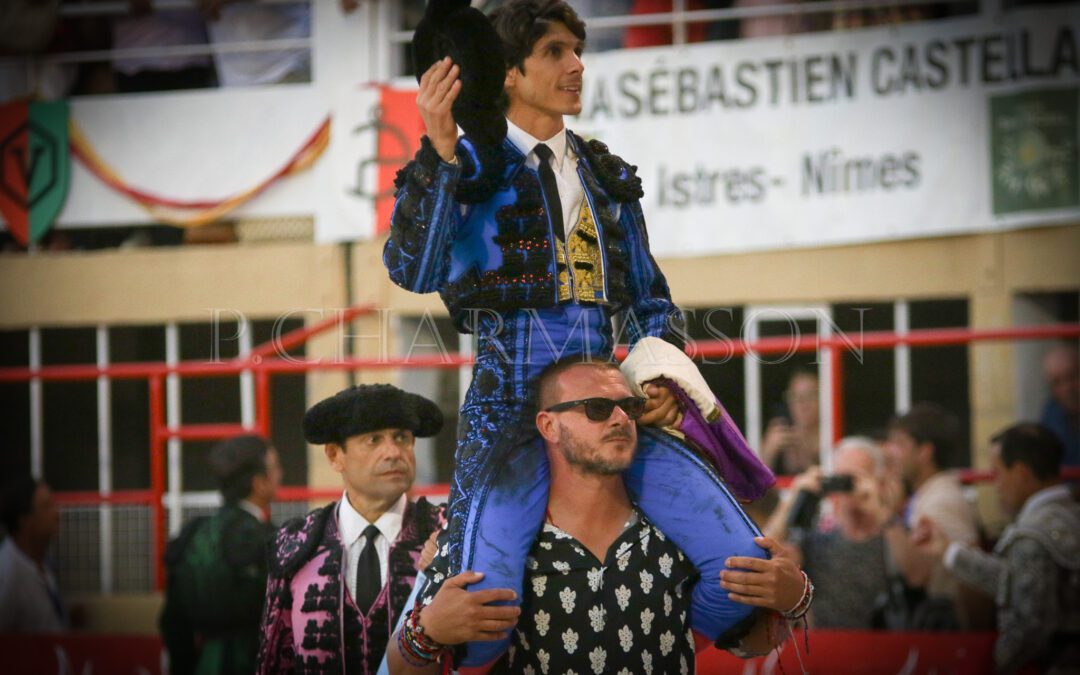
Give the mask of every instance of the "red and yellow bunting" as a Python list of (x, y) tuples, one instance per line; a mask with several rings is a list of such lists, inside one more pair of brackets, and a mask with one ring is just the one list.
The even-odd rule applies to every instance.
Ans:
[(255, 198), (281, 179), (308, 169), (316, 162), (330, 144), (330, 118), (327, 117), (294, 155), (279, 169), (267, 178), (255, 185), (232, 195), (218, 200), (178, 200), (165, 197), (131, 186), (109, 165), (98, 154), (74, 120), (69, 121), (69, 132), (71, 151), (89, 171), (114, 190), (130, 198), (142, 206), (156, 221), (182, 227), (198, 227), (220, 220), (237, 208)]

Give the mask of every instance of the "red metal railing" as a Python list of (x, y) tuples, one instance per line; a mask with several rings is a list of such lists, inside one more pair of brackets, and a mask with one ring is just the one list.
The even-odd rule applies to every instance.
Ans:
[[(101, 368), (95, 365), (62, 365), (41, 367), (35, 371), (25, 368), (0, 368), (0, 382), (95, 380), (103, 376), (115, 379), (148, 379), (149, 387), (151, 473), (149, 490), (119, 491), (106, 496), (91, 492), (60, 493), (56, 497), (61, 504), (145, 504), (153, 510), (153, 540), (155, 559), (155, 584), (160, 590), (164, 581), (162, 562), (166, 536), (164, 495), (166, 474), (165, 449), (167, 439), (217, 440), (241, 433), (257, 432), (269, 437), (272, 375), (323, 370), (359, 370), (393, 368), (455, 368), (472, 363), (472, 358), (454, 354), (393, 359), (349, 357), (330, 361), (283, 358), (287, 350), (306, 342), (312, 337), (376, 310), (369, 307), (353, 307), (325, 320), (300, 328), (254, 348), (248, 355), (225, 362), (183, 362), (173, 365), (156, 362), (112, 364)], [(1080, 338), (1080, 324), (1060, 324), (1047, 326), (975, 330), (962, 328), (917, 330), (901, 335), (886, 331), (862, 333), (856, 343), (845, 336), (828, 337), (809, 336), (760, 338), (752, 343), (732, 340), (698, 341), (691, 346), (694, 359), (826, 350), (830, 353), (834, 386), (842, 382), (842, 351), (890, 349), (900, 345), (919, 347), (968, 344), (975, 342)], [(255, 388), (255, 423), (251, 428), (236, 424), (209, 424), (168, 427), (165, 416), (165, 377), (234, 377), (243, 372), (253, 372)], [(286, 486), (278, 492), (279, 501), (336, 499), (341, 489), (313, 489)], [(834, 441), (843, 437), (843, 392), (840, 386), (832, 387)], [(413, 494), (447, 494), (446, 485), (416, 486)], [(968, 482), (990, 480), (990, 472), (968, 472)], [(616, 349), (617, 358), (625, 358), (626, 347)], [(1080, 470), (1069, 474), (1080, 479)]]

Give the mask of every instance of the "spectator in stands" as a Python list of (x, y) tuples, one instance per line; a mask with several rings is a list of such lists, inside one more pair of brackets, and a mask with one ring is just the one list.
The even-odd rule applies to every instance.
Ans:
[(777, 474), (790, 475), (804, 472), (810, 467), (818, 464), (820, 451), (819, 380), (815, 371), (799, 368), (792, 373), (784, 397), (784, 402), (769, 421), (762, 444), (761, 455), (764, 462)]
[[(673, 24), (669, 21), (661, 21), (656, 24), (632, 26), (624, 30), (623, 48), (636, 48), (674, 44)], [(730, 22), (726, 25), (722, 22), (695, 22), (686, 24), (686, 43), (702, 42), (707, 40), (732, 38), (736, 36)], [(671, 0), (634, 0), (627, 13), (631, 15), (644, 15), (671, 12), (675, 8)], [(727, 3), (716, 0), (686, 0), (685, 7), (687, 11), (697, 11), (722, 7)]]
[(1040, 423), (1059, 437), (1064, 445), (1065, 451), (1063, 465), (1069, 467), (1080, 466), (1080, 360), (1076, 343), (1058, 343), (1044, 356), (1042, 364), (1044, 376), (1050, 391), (1050, 398), (1043, 407)]
[[(745, 17), (740, 21), (738, 38), (742, 39), (789, 35), (804, 31), (805, 15), (788, 13), (781, 9), (775, 14), (749, 17)], [(732, 8), (754, 8), (771, 5), (784, 4), (795, 4), (784, 0), (733, 0)]]
[(995, 471), (995, 479), (1002, 505), (1017, 518), (999, 540), (992, 554), (955, 542), (950, 543), (940, 528), (928, 524), (926, 540), (919, 547), (944, 564), (953, 575), (979, 589), (997, 600), (998, 636), (994, 649), (996, 671), (1009, 674), (1029, 665), (1039, 672), (1066, 673), (1080, 672), (1080, 506), (1059, 478), (1064, 446), (1048, 428), (1026, 422), (1009, 428), (992, 438), (991, 452)]
[(52, 39), (59, 18), (60, 0), (8, 0), (0, 4), (0, 52), (7, 54), (20, 54), (39, 53), (47, 47)]
[(933, 403), (920, 403), (891, 422), (885, 450), (892, 455), (894, 464), (911, 495), (906, 507), (895, 510), (884, 530), (893, 563), (909, 589), (923, 589), (926, 597), (914, 602), (910, 593), (904, 594), (909, 604), (900, 614), (907, 614), (903, 621), (890, 620), (889, 627), (912, 629), (947, 629), (967, 626), (976, 618), (966, 596), (962, 602), (959, 584), (944, 568), (918, 553), (914, 544), (919, 534), (911, 530), (924, 518), (937, 526), (949, 540), (972, 546), (979, 540), (974, 511), (964, 495), (957, 476), (948, 470), (958, 465), (960, 453), (960, 428), (958, 419), (951, 413)]
[(265, 439), (254, 435), (243, 435), (219, 443), (211, 452), (211, 467), (219, 482), (224, 505), (215, 515), (192, 520), (168, 547), (165, 558), (168, 575), (164, 607), (160, 620), (161, 633), (168, 651), (171, 675), (206, 674), (250, 674), (255, 669), (261, 613), (267, 578), (266, 548), (275, 530), (269, 520), (269, 510), (281, 480), (282, 472), (276, 451)]
[[(586, 21), (595, 17), (609, 17), (629, 14), (634, 0), (581, 0), (573, 3), (574, 8), (580, 17)], [(590, 26), (586, 50), (590, 52), (599, 52), (619, 49), (624, 46), (624, 35), (625, 29), (595, 29)]]
[[(194, 9), (182, 9), (153, 12), (150, 0), (129, 0), (131, 14), (115, 18), (112, 28), (112, 47), (117, 50), (151, 48), (160, 48), (207, 44), (207, 35), (203, 17)], [(166, 55), (151, 57), (123, 58), (114, 60), (117, 90), (121, 92), (139, 92), (177, 90), (213, 87), (216, 83), (213, 66), (209, 54), (193, 55)]]
[[(196, 0), (206, 19), (210, 42), (214, 44), (309, 38), (311, 34), (311, 7), (308, 3), (286, 4), (265, 4), (257, 2), (227, 2), (223, 0)], [(224, 87), (254, 86), (280, 83), (309, 82), (311, 78), (310, 49), (299, 48), (249, 52), (227, 52), (215, 50), (214, 56), (219, 84)], [(347, 3), (342, 3), (345, 12)]]
[[(830, 480), (824, 480), (820, 468), (812, 467), (797, 477), (764, 528), (765, 534), (789, 545), (795, 558), (814, 581), (817, 589), (817, 600), (810, 612), (814, 627), (864, 630), (871, 629), (876, 600), (888, 585), (887, 552), (882, 529), (900, 495), (900, 484), (885, 473), (883, 451), (871, 438), (851, 437), (842, 439), (833, 452), (833, 472)], [(817, 518), (819, 500), (826, 496), (832, 504), (831, 517)]]
[(0, 513), (7, 536), (0, 546), (0, 633), (24, 632), (43, 633), (62, 632), (68, 628), (68, 618), (61, 599), (56, 578), (45, 562), (48, 550), (59, 531), (59, 512), (48, 485), (27, 475), (8, 480), (0, 497)]

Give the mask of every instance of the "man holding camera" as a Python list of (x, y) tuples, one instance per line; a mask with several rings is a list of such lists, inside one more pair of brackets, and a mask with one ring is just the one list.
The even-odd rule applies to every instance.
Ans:
[[(872, 626), (875, 602), (887, 585), (886, 547), (882, 530), (900, 496), (900, 485), (886, 476), (882, 449), (869, 438), (851, 437), (841, 441), (833, 453), (833, 475), (824, 476), (819, 467), (812, 467), (795, 478), (789, 491), (765, 526), (765, 534), (783, 542), (791, 548), (797, 560), (814, 580), (818, 598), (812, 610), (812, 622), (819, 628), (868, 629)], [(827, 498), (832, 506), (831, 517), (818, 519), (822, 498)]]

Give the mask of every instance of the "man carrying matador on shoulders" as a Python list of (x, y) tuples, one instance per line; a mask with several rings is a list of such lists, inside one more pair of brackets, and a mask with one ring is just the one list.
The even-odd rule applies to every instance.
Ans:
[[(587, 141), (564, 127), (563, 116), (580, 113), (585, 25), (563, 0), (508, 0), (488, 18), (464, 2), (432, 1), (414, 39), (417, 72), (422, 74), (417, 102), (427, 131), (415, 159), (401, 171), (384, 261), (393, 282), (415, 293), (439, 292), (458, 330), (477, 336), (473, 379), (461, 410), (447, 530), (439, 539), (439, 554), (453, 575), (471, 569), (486, 575), (469, 589), (510, 588), (520, 598), (527, 556), (545, 519), (549, 479), (546, 453), (535, 431), (535, 380), (545, 367), (571, 354), (610, 359), (615, 346), (614, 319), (622, 326), (632, 351), (622, 369), (637, 395), (647, 399), (639, 419), (639, 452), (624, 480), (638, 508), (684, 553), (702, 576), (693, 593), (691, 627), (704, 641), (737, 650), (740, 635), (768, 612), (731, 601), (718, 576), (729, 556), (769, 557), (753, 540), (760, 533), (737, 504), (758, 498), (775, 480), (757, 459), (684, 352), (676, 330), (682, 316), (650, 251), (641, 205), (642, 185), (633, 168), (598, 141)], [(472, 642), (455, 653), (455, 666), (463, 672), (484, 672), (499, 660), (509, 641)], [(429, 601), (444, 578), (435, 577), (420, 596)], [(774, 607), (772, 615), (798, 608)]]

